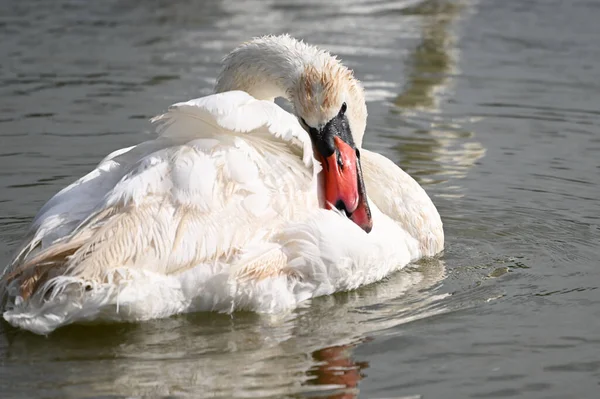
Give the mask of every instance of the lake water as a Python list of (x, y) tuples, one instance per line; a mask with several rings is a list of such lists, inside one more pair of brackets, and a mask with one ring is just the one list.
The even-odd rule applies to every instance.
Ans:
[(438, 259), (424, 261), (367, 288), (317, 299), (281, 319), (249, 314), (195, 314), (138, 324), (67, 327), (43, 338), (0, 324), (0, 394), (1, 398), (66, 397), (151, 397), (488, 398), (596, 398), (600, 389), (600, 201), (600, 45), (600, 1), (586, 0), (395, 1), (391, 0), (150, 1), (2, 0), (0, 4), (0, 265), (6, 265), (35, 212), (57, 191), (88, 171), (108, 152), (146, 140), (151, 133), (148, 119), (172, 103), (210, 93), (223, 56), (238, 43), (259, 34), (287, 32), (333, 51), (352, 67), (367, 89), (370, 116), (365, 146), (388, 156), (420, 181), (436, 203), (445, 223), (447, 248)]

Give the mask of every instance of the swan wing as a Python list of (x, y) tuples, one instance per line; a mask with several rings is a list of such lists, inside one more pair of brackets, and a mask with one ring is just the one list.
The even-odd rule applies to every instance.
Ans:
[(102, 161), (97, 168), (57, 194), (42, 208), (32, 224), (29, 237), (10, 268), (9, 279), (33, 279), (35, 286), (54, 275), (48, 270), (56, 269), (65, 274), (91, 280), (102, 280), (108, 271), (121, 267), (171, 274), (205, 263), (221, 262), (235, 255), (246, 243), (263, 239), (274, 231), (274, 227), (315, 205), (315, 180), (318, 164), (313, 164), (310, 140), (295, 118), (272, 102), (256, 100), (245, 92), (226, 92), (172, 105), (166, 113), (153, 119), (159, 134), (158, 139), (115, 152)]

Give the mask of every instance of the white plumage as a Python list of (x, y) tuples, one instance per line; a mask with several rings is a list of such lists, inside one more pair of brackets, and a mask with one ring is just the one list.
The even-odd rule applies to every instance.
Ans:
[[(365, 182), (373, 219), (373, 230), (368, 234), (341, 213), (319, 207), (318, 174), (322, 166), (314, 160), (311, 139), (295, 117), (269, 100), (259, 100), (244, 91), (229, 91), (173, 105), (166, 113), (153, 119), (157, 126), (158, 138), (111, 153), (96, 169), (56, 194), (39, 212), (12, 264), (6, 268), (0, 287), (5, 319), (11, 324), (43, 335), (71, 322), (106, 320), (142, 320), (198, 310), (229, 312), (242, 309), (263, 312), (276, 312), (295, 307), (300, 301), (375, 282), (421, 256), (431, 256), (443, 248), (442, 224), (436, 209), (417, 183), (390, 161), (379, 155), (361, 149)], [(270, 39), (289, 41), (289, 36)], [(313, 48), (294, 41), (294, 46)]]

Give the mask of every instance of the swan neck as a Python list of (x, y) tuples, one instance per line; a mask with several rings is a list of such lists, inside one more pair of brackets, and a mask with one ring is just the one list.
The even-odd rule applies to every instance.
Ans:
[(292, 104), (295, 115), (302, 117), (311, 127), (323, 126), (339, 113), (341, 104), (346, 103), (349, 110), (347, 114), (350, 127), (355, 144), (360, 148), (366, 125), (367, 111), (362, 87), (351, 71), (345, 67), (334, 57), (327, 52), (294, 39), (287, 35), (257, 38), (234, 49), (223, 61), (223, 68), (219, 76), (215, 89), (216, 93), (236, 90), (245, 91), (256, 99), (272, 101), (279, 97), (285, 98)]
[(321, 64), (319, 60), (327, 54), (298, 41), (287, 36), (265, 37), (244, 44), (232, 51), (224, 60), (224, 66), (219, 76), (215, 89), (217, 93), (226, 91), (237, 90), (245, 91), (254, 97), (261, 100), (273, 100), (278, 97), (290, 100), (302, 74), (309, 65)]
[(280, 97), (290, 100), (292, 91), (296, 84), (298, 77), (302, 70), (301, 66), (291, 65), (286, 65), (285, 60), (272, 57), (267, 61), (258, 57), (252, 57), (253, 54), (241, 54), (229, 58), (218, 80), (215, 90), (216, 93), (234, 90), (240, 90), (246, 92), (255, 98), (261, 100), (273, 101), (276, 98)]

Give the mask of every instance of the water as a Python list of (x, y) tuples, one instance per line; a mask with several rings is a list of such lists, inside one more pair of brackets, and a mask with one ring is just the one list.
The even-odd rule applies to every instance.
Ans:
[(67, 327), (43, 338), (0, 324), (0, 390), (2, 397), (134, 397), (142, 395), (180, 397), (483, 398), (518, 397), (534, 398), (597, 397), (600, 380), (600, 312), (599, 229), (600, 137), (598, 133), (600, 94), (599, 3), (591, 0), (475, 0), (231, 1), (7, 1), (0, 3), (0, 264), (7, 264), (34, 213), (52, 194), (89, 170), (108, 152), (147, 139), (150, 129), (147, 119), (175, 102), (210, 93), (222, 57), (238, 43), (258, 34), (287, 32), (338, 53), (366, 85), (370, 115), (365, 147), (384, 153), (418, 179), (435, 201), (445, 222), (447, 249), (439, 259), (424, 261), (377, 284), (356, 291), (318, 299), (285, 316), (195, 314), (138, 324)]

